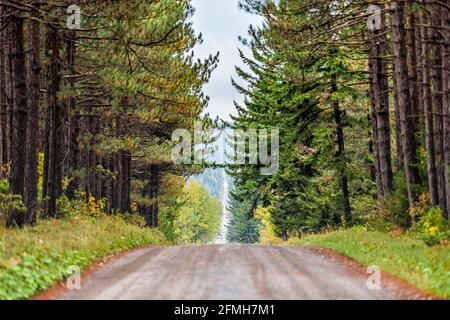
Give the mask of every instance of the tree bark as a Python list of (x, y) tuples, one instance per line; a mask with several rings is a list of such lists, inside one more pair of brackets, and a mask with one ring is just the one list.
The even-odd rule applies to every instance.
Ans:
[[(142, 191), (142, 196), (145, 200), (151, 196), (152, 190), (152, 182), (150, 176), (151, 178), (151, 169), (152, 168), (148, 167), (144, 169), (144, 176), (148, 176), (149, 177), (145, 183), (144, 181), (144, 185)], [(151, 227), (153, 223), (152, 219), (152, 215), (151, 208), (144, 204), (139, 206), (140, 215), (144, 217), (146, 224), (147, 227)]]
[[(442, 73), (443, 83), (443, 103), (444, 125), (444, 143), (445, 165), (445, 184), (447, 213), (447, 217), (450, 221), (450, 67), (448, 63), (443, 63)], [(445, 62), (450, 60), (450, 34), (448, 27), (442, 30), (444, 41), (444, 46), (442, 54), (442, 61)], [(442, 24), (445, 26), (450, 26), (450, 11), (444, 8), (442, 16)]]
[(44, 216), (49, 217), (58, 217), (56, 205), (56, 200), (62, 195), (62, 157), (63, 153), (61, 139), (63, 136), (62, 109), (58, 96), (61, 83), (61, 66), (60, 57), (61, 39), (57, 29), (51, 24), (47, 26), (46, 52), (49, 60), (50, 61), (47, 72), (48, 86), (47, 90), (49, 114), (49, 118), (48, 146), (45, 156), (48, 159), (45, 210)]
[(379, 30), (374, 30), (372, 35), (371, 46), (369, 53), (372, 93), (372, 102), (374, 117), (374, 130), (377, 132), (374, 134), (376, 155), (378, 167), (377, 182), (378, 197), (380, 199), (388, 195), (392, 188), (392, 178), (393, 180), (391, 153), (391, 139), (390, 126), (389, 103), (389, 85), (388, 81), (386, 61), (384, 60), (387, 55), (387, 40), (385, 34), (385, 29), (384, 27)]
[(393, 47), (393, 61), (395, 72), (394, 77), (396, 80), (397, 99), (400, 122), (405, 174), (408, 197), (409, 207), (413, 209), (417, 200), (417, 192), (415, 187), (419, 182), (419, 174), (417, 166), (416, 144), (414, 134), (414, 120), (410, 101), (411, 99), (408, 81), (407, 55), (406, 50), (405, 33), (403, 15), (404, 4), (399, 1), (391, 1), (391, 12), (390, 16)]
[(74, 199), (76, 191), (79, 187), (79, 178), (78, 174), (79, 164), (79, 148), (78, 144), (79, 126), (79, 117), (76, 110), (75, 83), (73, 76), (75, 73), (75, 63), (76, 43), (74, 30), (66, 33), (66, 59), (68, 72), (70, 76), (66, 81), (67, 86), (70, 88), (70, 94), (66, 101), (67, 130), (66, 131), (66, 154), (67, 160), (66, 167), (67, 171), (66, 173), (70, 178), (70, 180), (66, 190), (66, 194), (69, 199)]
[[(26, 66), (25, 60), (24, 41), (24, 18), (15, 14), (12, 19), (12, 25), (13, 43), (12, 41), (13, 52), (12, 61), (13, 59), (14, 81), (14, 94), (13, 119), (11, 153), (10, 189), (12, 193), (24, 197), (24, 176), (26, 155), (25, 157), (27, 129), (27, 95), (26, 74), (25, 70)], [(25, 221), (23, 214), (14, 209), (7, 220), (7, 226), (11, 227), (15, 225), (22, 227)]]
[(424, 108), (421, 105), (422, 101), (419, 97), (419, 92), (421, 89), (418, 82), (418, 74), (417, 70), (418, 60), (416, 54), (417, 53), (416, 46), (416, 15), (414, 12), (414, 2), (417, 0), (408, 0), (407, 5), (408, 14), (406, 19), (407, 25), (407, 57), (408, 71), (409, 83), (411, 99), (411, 105), (412, 111), (415, 117), (414, 126), (414, 131), (416, 138), (420, 137), (420, 122), (419, 120), (420, 110)]
[(123, 213), (130, 211), (130, 207), (131, 203), (130, 199), (131, 185), (131, 158), (130, 154), (126, 151), (119, 151), (116, 156), (116, 164), (115, 169), (116, 173), (115, 192), (115, 203), (114, 208), (118, 210)]
[[(4, 167), (7, 163), (6, 154), (7, 156), (7, 147), (6, 124), (6, 108), (7, 104), (6, 95), (6, 55), (7, 57), (6, 49), (8, 45), (6, 35), (6, 28), (2, 29), (4, 30), (0, 30), (0, 178), (4, 178)], [(6, 25), (6, 19), (3, 17), (5, 13), (4, 6), (0, 4), (0, 26)]]
[(150, 167), (150, 190), (151, 206), (150, 208), (152, 224), (150, 225), (154, 228), (157, 228), (159, 224), (159, 205), (158, 200), (160, 180), (159, 166), (156, 164), (152, 164)]
[(372, 133), (371, 137), (372, 143), (369, 144), (369, 152), (374, 153), (374, 171), (371, 167), (371, 176), (373, 180), (376, 184), (377, 192), (377, 199), (380, 200), (383, 198), (384, 194), (383, 190), (381, 173), (380, 166), (378, 146), (379, 146), (378, 139), (376, 109), (377, 107), (375, 102), (376, 90), (372, 80), (373, 74), (373, 59), (369, 58), (369, 69), (371, 80), (370, 90), (371, 108), (371, 115), (369, 119), (372, 124)]
[(445, 167), (444, 131), (444, 103), (443, 72), (442, 74), (443, 64), (442, 56), (444, 49), (444, 39), (441, 33), (445, 26), (442, 23), (441, 7), (437, 4), (432, 4), (432, 16), (431, 20), (432, 24), (431, 38), (432, 44), (432, 61), (433, 97), (435, 104), (435, 122), (436, 136), (435, 140), (436, 144), (436, 163), (438, 200), (439, 206), (444, 214), (445, 216), (447, 207), (446, 202)]
[[(429, 8), (423, 7), (420, 14), (422, 46), (422, 60), (423, 64), (422, 68), (423, 74), (422, 80), (423, 102), (425, 114), (425, 139), (427, 162), (427, 169), (428, 187), (430, 195), (430, 204), (434, 206), (439, 204), (438, 197), (436, 164), (434, 130), (433, 104), (431, 89), (431, 77), (430, 73), (431, 63), (429, 55), (431, 47), (429, 44), (430, 38), (430, 30), (425, 25), (429, 23), (429, 20), (424, 11)], [(423, 5), (425, 0), (420, 0)]]
[[(13, 41), (13, 35), (11, 19), (12, 19), (10, 9), (4, 7), (4, 13), (10, 15), (4, 19), (6, 24), (4, 32), (6, 47), (4, 48), (5, 52), (5, 79), (4, 96), (6, 104), (5, 125), (5, 136), (4, 163), (9, 164), (11, 160), (12, 144), (13, 132), (12, 134), (13, 122), (14, 90), (14, 75), (13, 60), (14, 50), (12, 45)], [(7, 169), (7, 177), (9, 178), (10, 173)]]
[(115, 185), (114, 189), (115, 193), (114, 200), (114, 206), (113, 204), (114, 209), (121, 211), (122, 207), (123, 199), (123, 188), (124, 184), (123, 182), (124, 178), (123, 177), (123, 172), (122, 153), (120, 150), (115, 156), (115, 165), (114, 167), (116, 176), (115, 177)]
[(415, 40), (415, 48), (416, 66), (415, 66), (417, 77), (417, 84), (418, 88), (417, 95), (419, 101), (418, 106), (419, 110), (416, 118), (417, 125), (416, 126), (419, 132), (418, 136), (416, 138), (417, 146), (421, 146), (425, 147), (425, 126), (424, 122), (425, 116), (423, 101), (423, 92), (422, 88), (423, 78), (423, 71), (422, 50), (422, 46), (421, 29), (419, 17), (416, 13), (415, 16), (415, 21), (418, 22), (414, 24)]
[[(36, 20), (30, 20), (29, 29), (29, 41), (30, 45), (29, 58), (29, 103), (28, 120), (26, 174), (25, 196), (27, 209), (26, 220), (27, 224), (35, 224), (36, 220), (36, 214), (38, 207), (38, 201), (37, 197), (38, 191), (37, 187), (38, 179), (38, 139), (35, 133), (39, 132), (39, 112), (40, 90), (40, 73), (41, 69), (40, 60), (40, 22)], [(33, 17), (39, 18), (39, 14), (38, 10), (32, 10)], [(33, 5), (37, 8), (39, 4), (37, 0)]]
[[(340, 109), (340, 104), (338, 100), (333, 101), (334, 122), (335, 120), (337, 140), (338, 149), (335, 155), (336, 160), (339, 164), (338, 171), (339, 181), (342, 193), (343, 204), (344, 212), (344, 222), (347, 224), (351, 222), (351, 211), (349, 195), (348, 181), (346, 173), (346, 168), (344, 156), (345, 149), (344, 134), (342, 124), (342, 113)], [(337, 84), (337, 75), (333, 74), (331, 81), (331, 93), (337, 92), (338, 89)]]

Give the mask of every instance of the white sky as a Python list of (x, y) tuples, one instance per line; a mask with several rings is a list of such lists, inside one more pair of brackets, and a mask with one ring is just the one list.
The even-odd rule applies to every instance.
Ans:
[[(242, 97), (234, 88), (231, 84), (232, 77), (239, 82), (235, 72), (235, 65), (243, 66), (239, 56), (238, 47), (244, 47), (238, 40), (238, 36), (247, 37), (247, 31), (250, 24), (256, 25), (260, 25), (260, 17), (248, 14), (238, 8), (238, 0), (193, 0), (192, 3), (196, 10), (193, 19), (195, 31), (203, 34), (203, 44), (195, 48), (196, 57), (201, 58), (205, 58), (220, 51), (220, 61), (218, 67), (213, 73), (209, 83), (205, 87), (205, 92), (210, 98), (210, 103), (207, 110), (213, 119), (218, 116), (224, 120), (229, 120), (229, 114), (235, 114), (235, 109), (232, 101), (242, 102)], [(248, 50), (245, 48), (244, 52), (248, 54)]]

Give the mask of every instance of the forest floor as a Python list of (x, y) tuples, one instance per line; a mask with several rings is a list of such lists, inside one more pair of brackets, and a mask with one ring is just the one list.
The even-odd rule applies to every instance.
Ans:
[(72, 300), (83, 299), (104, 299), (108, 300), (129, 299), (221, 300), (300, 299), (431, 299), (432, 297), (393, 277), (383, 277), (381, 287), (373, 289), (367, 285), (368, 275), (342, 256), (332, 256), (308, 247), (227, 244), (221, 245), (179, 246), (163, 247), (150, 247), (134, 251), (104, 266), (83, 280), (82, 290), (69, 290), (55, 298)]
[(450, 249), (448, 245), (427, 246), (423, 241), (404, 235), (393, 235), (380, 232), (360, 230), (341, 230), (315, 235), (306, 236), (300, 239), (292, 239), (287, 243), (292, 245), (309, 246), (316, 248), (327, 248), (353, 259), (366, 266), (378, 266), (384, 271), (406, 281), (423, 291), (431, 293), (441, 298), (450, 299)]
[(77, 216), (65, 219), (39, 221), (36, 227), (21, 229), (6, 229), (0, 226), (0, 299), (23, 299), (31, 297), (37, 293), (51, 286), (60, 280), (70, 276), (78, 270), (83, 271), (93, 263), (108, 256), (146, 245), (160, 245), (168, 243), (159, 232), (125, 222), (120, 216), (107, 216), (102, 214), (94, 217)]

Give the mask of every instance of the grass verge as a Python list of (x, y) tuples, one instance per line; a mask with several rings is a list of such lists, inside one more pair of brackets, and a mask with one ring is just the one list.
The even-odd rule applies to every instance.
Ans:
[(83, 270), (95, 261), (110, 255), (148, 244), (157, 245), (167, 244), (165, 238), (157, 231), (143, 228), (126, 222), (118, 216), (111, 216), (101, 215), (94, 218), (90, 217), (78, 216), (62, 220), (56, 220), (40, 221), (36, 227), (19, 230), (15, 229), (11, 230), (0, 227), (0, 299), (26, 299), (47, 288), (56, 282), (70, 275), (72, 265)]
[(296, 245), (310, 245), (332, 249), (356, 260), (365, 265), (377, 265), (382, 269), (406, 281), (420, 289), (446, 299), (450, 299), (450, 250), (448, 246), (441, 245), (429, 247), (422, 241), (404, 235), (396, 236), (380, 232), (359, 230), (341, 230), (322, 234), (312, 235), (290, 240), (287, 244)]

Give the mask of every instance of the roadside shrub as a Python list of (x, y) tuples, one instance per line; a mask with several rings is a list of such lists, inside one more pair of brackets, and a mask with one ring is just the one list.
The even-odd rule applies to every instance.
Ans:
[(146, 227), (146, 222), (144, 217), (137, 214), (133, 214), (126, 213), (122, 214), (117, 214), (121, 219), (128, 223), (128, 224), (137, 226), (142, 228)]
[(407, 189), (405, 181), (405, 175), (403, 170), (398, 172), (394, 178), (394, 187), (390, 195), (386, 197), (386, 199), (382, 201), (381, 206), (381, 210), (384, 211), (382, 215), (386, 221), (385, 221), (388, 225), (393, 224), (402, 228), (408, 228), (410, 225), (410, 217), (408, 214), (408, 206), (409, 208), (407, 193)]
[[(444, 240), (449, 240), (450, 236), (450, 231), (449, 226), (447, 220), (443, 216), (442, 211), (437, 207), (431, 207), (428, 209), (417, 218), (417, 222), (413, 226), (411, 230), (412, 234), (423, 240), (429, 245), (433, 245), (439, 243)], [(424, 210), (418, 206), (419, 209), (417, 209), (413, 212), (417, 215), (419, 210)]]
[(21, 196), (11, 194), (8, 181), (5, 179), (0, 179), (0, 217), (5, 217), (9, 215), (13, 210), (24, 213), (27, 210), (22, 201)]
[(64, 195), (57, 199), (57, 209), (60, 216), (65, 217), (69, 217), (77, 215), (81, 215), (91, 217), (97, 217), (103, 214), (103, 210), (105, 207), (105, 199), (97, 200), (94, 196), (89, 196), (88, 201), (80, 200), (70, 200)]

